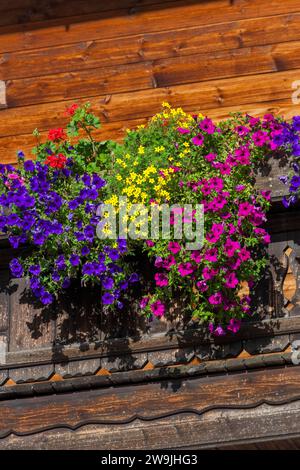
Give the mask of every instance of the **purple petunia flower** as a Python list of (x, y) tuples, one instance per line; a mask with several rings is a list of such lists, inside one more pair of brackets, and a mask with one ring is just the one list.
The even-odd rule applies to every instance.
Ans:
[(102, 303), (105, 305), (109, 305), (113, 304), (115, 299), (113, 295), (110, 293), (107, 292), (103, 294), (102, 299)]
[(29, 273), (35, 276), (37, 276), (41, 273), (41, 269), (40, 265), (31, 265), (29, 268)]
[(21, 264), (17, 258), (13, 258), (9, 264), (10, 269), (12, 276), (18, 278), (22, 277), (23, 273), (23, 268)]
[(139, 279), (140, 279), (138, 274), (136, 273), (132, 273), (129, 278), (129, 282), (131, 283), (135, 283), (139, 281)]
[(113, 278), (109, 277), (104, 279), (103, 278), (102, 284), (103, 288), (109, 290), (111, 290), (114, 286), (114, 282)]
[(48, 292), (46, 291), (41, 294), (40, 299), (43, 304), (43, 305), (47, 305), (52, 303), (54, 300), (53, 296)]
[(78, 255), (74, 254), (73, 253), (70, 257), (70, 262), (72, 266), (78, 266), (80, 263), (80, 259)]
[(27, 160), (25, 161), (24, 162), (24, 167), (25, 171), (32, 172), (34, 172), (35, 168), (35, 166), (32, 160)]

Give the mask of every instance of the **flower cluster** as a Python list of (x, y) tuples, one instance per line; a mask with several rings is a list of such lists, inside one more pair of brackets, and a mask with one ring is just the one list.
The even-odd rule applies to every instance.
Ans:
[[(179, 304), (181, 313), (201, 322), (208, 322), (210, 333), (223, 336), (227, 331), (237, 333), (243, 317), (252, 315), (250, 291), (265, 266), (266, 260), (262, 253), (262, 247), (270, 242), (270, 237), (264, 227), (271, 197), (270, 191), (259, 191), (254, 188), (255, 169), (275, 154), (281, 156), (300, 155), (299, 133), (300, 121), (297, 117), (290, 123), (266, 114), (263, 119), (238, 114), (218, 124), (200, 114), (190, 116), (180, 108), (174, 109), (164, 102), (162, 112), (154, 116), (147, 125), (128, 132), (122, 144), (94, 141), (92, 130), (99, 127), (99, 120), (85, 107), (73, 105), (65, 111), (70, 120), (66, 130), (59, 128), (50, 130), (46, 143), (41, 143), (37, 132), (36, 161), (28, 160), (19, 152), (19, 166), (0, 165), (0, 231), (6, 232), (13, 248), (29, 244), (33, 249), (27, 257), (13, 259), (9, 266), (14, 277), (28, 276), (33, 293), (44, 304), (51, 303), (58, 293), (70, 286), (72, 278), (80, 278), (82, 283), (98, 284), (101, 291), (102, 304), (120, 308), (133, 283), (139, 283), (142, 296), (139, 300), (142, 313), (150, 317), (168, 315)], [(165, 204), (176, 206), (169, 220), (172, 228), (169, 239), (152, 236), (148, 226), (141, 226), (139, 218), (144, 209), (131, 210), (136, 204), (159, 209)], [(196, 249), (188, 249), (185, 233), (180, 239), (174, 235), (179, 222), (188, 222), (196, 229), (196, 209), (186, 215), (184, 208), (187, 203), (192, 207), (201, 204), (204, 212), (204, 244)], [(110, 239), (110, 230), (105, 213), (99, 215), (97, 208), (103, 203), (112, 205), (124, 223), (135, 222), (136, 236), (132, 239)], [(152, 267), (151, 282), (144, 282), (143, 273), (134, 270), (132, 260), (141, 255), (145, 256)], [(290, 197), (284, 201), (289, 204), (300, 186), (300, 177), (297, 173), (284, 181), (290, 184)], [(127, 213), (121, 212), (120, 197), (127, 198)], [(294, 163), (294, 172), (300, 173), (299, 167)], [(83, 130), (87, 137), (77, 139)], [(104, 236), (99, 237), (99, 228)]]
[(287, 149), (289, 149), (289, 153), (292, 155), (291, 164), (291, 170), (288, 175), (283, 175), (278, 178), (287, 188), (287, 194), (283, 197), (282, 201), (283, 205), (287, 208), (297, 202), (299, 198), (300, 190), (300, 167), (299, 163), (300, 151), (300, 116), (294, 116), (290, 123), (286, 122), (282, 122), (282, 131), (279, 137)]
[[(49, 132), (48, 142), (37, 147), (38, 161), (25, 160), (22, 152), (18, 153), (19, 161), (18, 169), (8, 165), (0, 165), (1, 180), (0, 211), (0, 231), (6, 233), (13, 248), (18, 248), (25, 244), (33, 247), (32, 252), (23, 259), (15, 258), (9, 263), (13, 277), (29, 276), (32, 293), (45, 305), (52, 303), (56, 294), (69, 287), (72, 279), (80, 277), (83, 284), (90, 283), (99, 284), (103, 304), (116, 306), (122, 309), (122, 294), (130, 285), (138, 280), (136, 274), (125, 274), (122, 264), (122, 259), (128, 250), (126, 240), (107, 241), (99, 239), (96, 235), (96, 228), (100, 218), (97, 214), (97, 207), (101, 203), (106, 182), (98, 171), (89, 170), (87, 163), (93, 150), (88, 141), (80, 140), (74, 147), (65, 139), (66, 135), (62, 129), (56, 129)], [(71, 111), (73, 117), (85, 127), (87, 120), (92, 121), (86, 108), (73, 107)], [(80, 113), (80, 118), (76, 116), (76, 112)], [(86, 153), (82, 154), (83, 147)]]
[(224, 323), (229, 331), (235, 332), (239, 329), (241, 318), (251, 314), (249, 295), (241, 295), (241, 286), (247, 282), (249, 289), (258, 278), (266, 260), (257, 254), (257, 248), (271, 240), (263, 226), (270, 203), (270, 191), (255, 192), (253, 172), (255, 166), (263, 162), (268, 155), (282, 149), (285, 143), (277, 138), (282, 129), (281, 123), (269, 114), (262, 121), (256, 118), (238, 115), (222, 123), (218, 126), (208, 118), (201, 115), (188, 116), (180, 109), (174, 110), (166, 103), (162, 112), (154, 117), (146, 127), (142, 126), (136, 131), (129, 131), (123, 145), (115, 151), (115, 174), (113, 186), (118, 188), (119, 193), (126, 194), (131, 204), (137, 202), (141, 194), (144, 203), (158, 206), (162, 203), (174, 204), (179, 203), (183, 205), (176, 210), (183, 214), (184, 203), (204, 204), (205, 243), (201, 250), (188, 251), (185, 247), (186, 240), (157, 240), (149, 238), (144, 244), (144, 248), (154, 265), (156, 271), (154, 275), (155, 288), (142, 298), (141, 307), (147, 315), (163, 316), (177, 298), (185, 299), (182, 309), (188, 312), (192, 318), (210, 322), (210, 331), (217, 335), (225, 334)]

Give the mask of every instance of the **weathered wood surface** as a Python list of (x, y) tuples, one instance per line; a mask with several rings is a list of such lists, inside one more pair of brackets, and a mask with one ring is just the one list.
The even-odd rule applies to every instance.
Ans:
[(97, 425), (86, 425), (75, 431), (64, 429), (55, 429), (29, 436), (21, 436), (12, 435), (0, 442), (0, 450), (23, 450), (27, 449), (38, 450), (95, 450), (104, 449), (112, 451), (116, 450), (163, 449), (189, 450), (200, 449), (261, 450), (300, 450), (299, 429), (298, 425), (300, 416), (298, 402), (277, 407), (265, 405), (260, 406), (253, 410), (232, 410), (212, 411), (200, 417), (188, 413), (181, 416), (161, 419), (154, 422), (142, 422), (137, 420), (130, 424), (109, 426)]
[[(203, 447), (225, 443), (242, 442), (252, 438), (257, 440), (284, 435), (291, 436), (299, 434), (299, 403), (300, 369), (296, 365), (284, 369), (264, 370), (225, 376), (164, 381), (136, 386), (132, 385), (116, 388), (73, 393), (71, 402), (70, 395), (63, 395), (18, 399), (0, 403), (0, 436), (7, 438), (0, 441), (0, 448), (28, 447), (41, 448), (76, 448), (113, 449)], [(159, 424), (159, 436), (155, 430)]]
[(297, 107), (291, 100), (293, 82), (299, 80), (299, 47), (300, 1), (222, 0), (209, 1), (187, 0), (115, 0), (106, 5), (102, 2), (75, 0), (51, 4), (32, 0), (20, 0), (12, 6), (1, 4), (0, 35), (0, 78), (5, 84), (7, 109), (3, 109), (0, 122), (0, 162), (16, 161), (16, 151), (22, 148), (28, 153), (34, 144), (31, 132), (37, 126), (44, 134), (48, 128), (65, 124), (66, 120), (63, 116), (64, 107), (74, 101), (89, 99), (104, 123), (101, 136), (121, 139), (125, 129), (142, 122), (160, 109), (162, 101), (167, 100), (175, 106), (181, 106), (192, 112), (201, 111), (217, 119), (225, 117), (233, 109), (260, 115), (270, 111), (288, 116), (297, 113)]

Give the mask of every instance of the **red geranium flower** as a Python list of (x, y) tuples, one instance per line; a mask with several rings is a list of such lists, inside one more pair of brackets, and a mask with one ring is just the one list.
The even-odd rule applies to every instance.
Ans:
[(75, 103), (71, 105), (66, 109), (65, 114), (67, 116), (73, 116), (76, 110), (78, 109), (79, 105)]
[(49, 155), (46, 160), (45, 163), (46, 164), (53, 168), (59, 169), (63, 169), (65, 166), (67, 158), (62, 154), (61, 153), (56, 156), (57, 155)]
[(53, 129), (49, 130), (48, 136), (48, 140), (52, 141), (56, 141), (65, 139), (67, 137), (63, 129), (64, 128), (55, 128), (57, 129)]

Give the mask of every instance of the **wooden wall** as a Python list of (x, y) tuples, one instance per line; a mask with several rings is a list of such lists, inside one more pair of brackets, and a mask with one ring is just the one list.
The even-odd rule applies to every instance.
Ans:
[(67, 104), (90, 100), (94, 110), (100, 114), (103, 122), (102, 137), (121, 138), (126, 128), (134, 126), (159, 110), (162, 101), (166, 100), (175, 105), (180, 105), (189, 111), (200, 111), (216, 118), (227, 116), (230, 110), (241, 110), (260, 115), (269, 110), (289, 116), (298, 112), (299, 106), (292, 103), (292, 83), (300, 78), (300, 0), (51, 0), (0, 0), (0, 148), (0, 162), (15, 162), (16, 151), (20, 149), (27, 151), (34, 143), (31, 133), (36, 126), (44, 134), (48, 128), (65, 124), (64, 109)]

